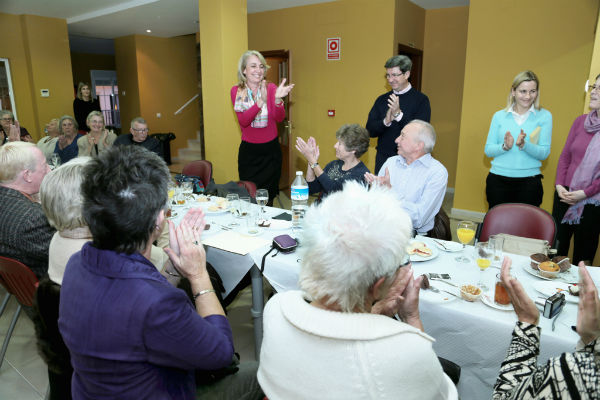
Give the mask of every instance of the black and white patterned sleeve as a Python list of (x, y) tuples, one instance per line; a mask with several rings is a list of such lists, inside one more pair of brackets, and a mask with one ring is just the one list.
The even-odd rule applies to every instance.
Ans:
[(536, 365), (539, 348), (540, 328), (532, 324), (517, 322), (507, 356), (501, 367), (499, 376), (494, 387), (493, 400), (518, 399), (577, 399), (581, 398), (600, 399), (600, 366), (597, 361), (599, 347), (595, 341), (585, 346), (578, 346), (578, 351), (574, 353), (564, 353), (551, 359), (544, 365)]

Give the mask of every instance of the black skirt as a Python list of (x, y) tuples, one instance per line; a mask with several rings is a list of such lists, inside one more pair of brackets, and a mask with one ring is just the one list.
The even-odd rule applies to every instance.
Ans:
[(274, 197), (276, 197), (279, 191), (279, 182), (281, 174), (282, 156), (280, 145), (276, 137), (274, 140), (264, 143), (251, 143), (244, 141), (241, 142), (238, 155), (238, 172), (240, 180), (244, 180), (254, 182), (258, 189), (267, 189), (269, 193), (269, 204), (272, 204)]

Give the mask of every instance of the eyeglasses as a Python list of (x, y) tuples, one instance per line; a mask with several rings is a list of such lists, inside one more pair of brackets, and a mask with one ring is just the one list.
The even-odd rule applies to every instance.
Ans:
[(397, 78), (405, 74), (406, 73), (394, 73), (390, 74), (386, 74), (385, 77), (387, 79), (392, 78), (390, 77)]
[(600, 89), (600, 86), (596, 85), (592, 85), (588, 86), (588, 91), (591, 92), (597, 89)]
[(12, 121), (12, 118), (3, 118), (0, 120), (5, 121)]
[(135, 132), (140, 133), (146, 133), (150, 130), (148, 128), (138, 129), (132, 128)]

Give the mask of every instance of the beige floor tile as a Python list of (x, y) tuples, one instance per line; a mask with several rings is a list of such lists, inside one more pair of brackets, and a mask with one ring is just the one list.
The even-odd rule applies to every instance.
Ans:
[(38, 391), (5, 360), (0, 371), (0, 399), (11, 400), (41, 400), (45, 394), (45, 391)]

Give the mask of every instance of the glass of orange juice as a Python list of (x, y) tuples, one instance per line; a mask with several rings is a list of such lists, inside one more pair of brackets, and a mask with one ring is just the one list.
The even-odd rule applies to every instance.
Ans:
[(474, 239), (475, 235), (476, 224), (471, 221), (459, 221), (457, 228), (457, 234), (459, 241), (463, 244), (463, 248), (462, 255), (456, 258), (456, 261), (466, 263), (470, 261), (470, 259), (464, 255), (466, 244), (470, 243)]
[(477, 265), (480, 269), (480, 273), (478, 285), (482, 290), (488, 290), (488, 288), (483, 282), (483, 275), (485, 270), (491, 265), (494, 254), (494, 248), (489, 245), (488, 242), (478, 242), (475, 246), (475, 256)]

